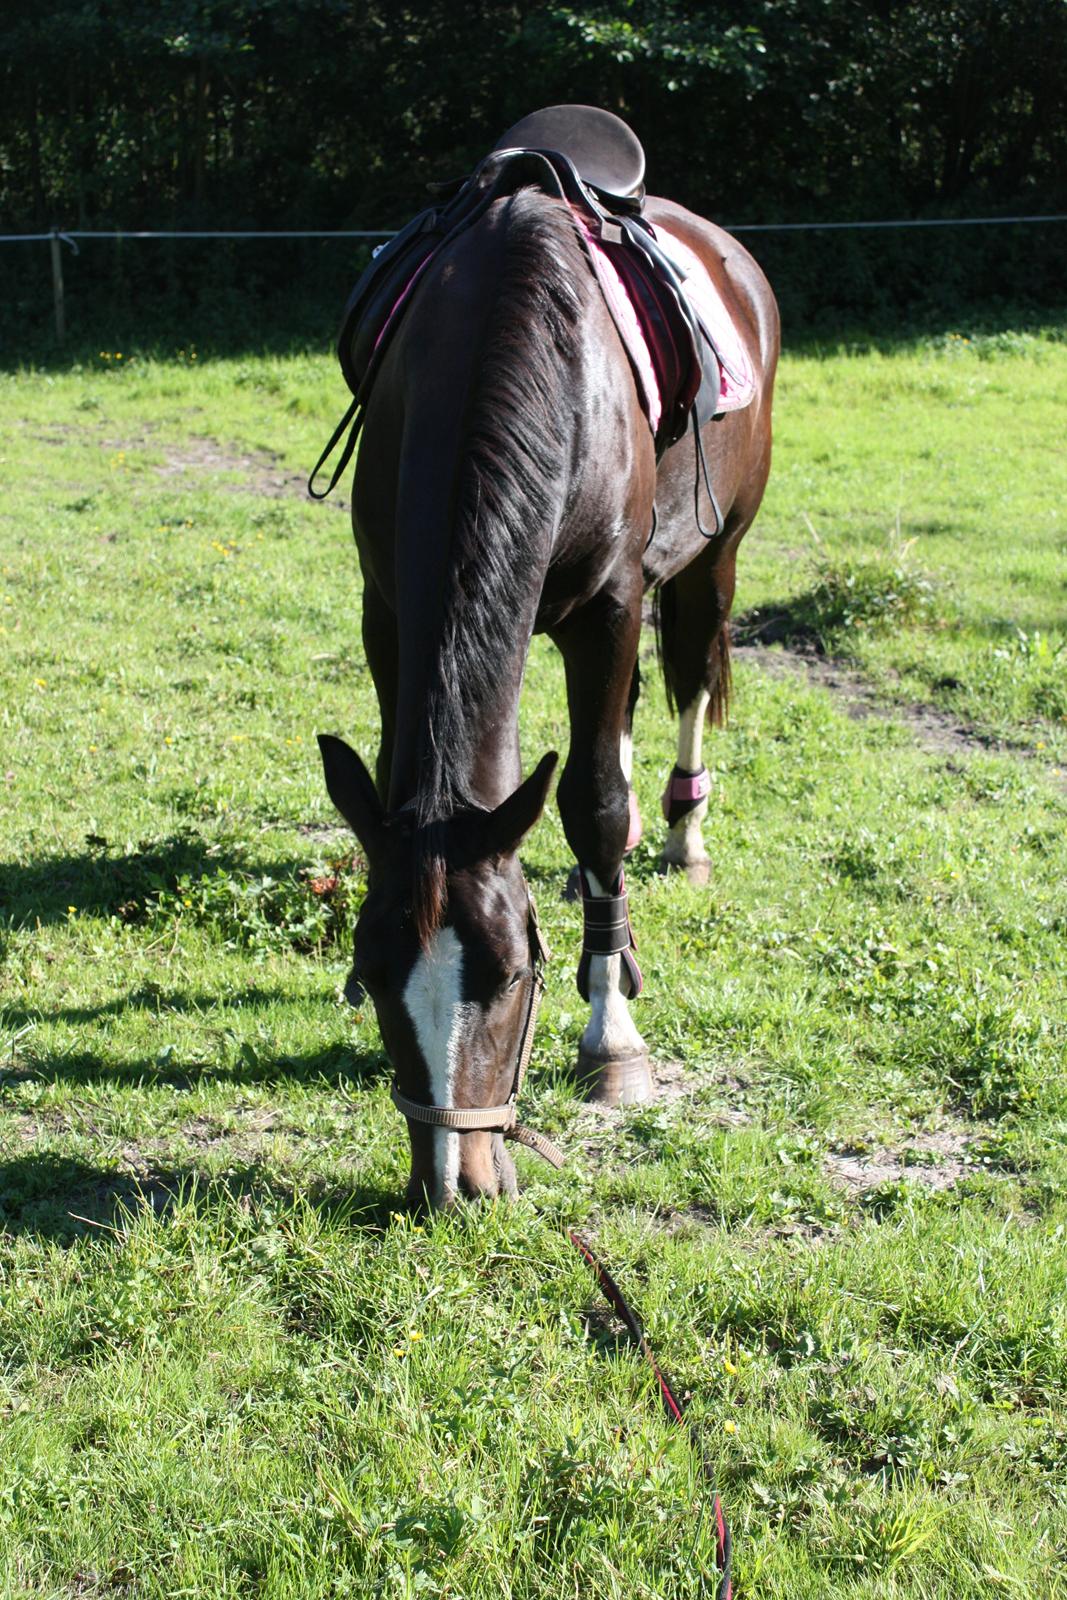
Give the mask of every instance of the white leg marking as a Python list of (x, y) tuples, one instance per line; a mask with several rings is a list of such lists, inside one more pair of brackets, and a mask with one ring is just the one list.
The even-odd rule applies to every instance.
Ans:
[(625, 779), (628, 785), (632, 783), (633, 763), (633, 743), (631, 734), (624, 731), (620, 738), (620, 765)]
[(704, 722), (710, 697), (706, 690), (701, 690), (687, 708), (680, 714), (679, 727), (677, 764), (693, 772), (702, 766), (702, 749)]
[[(453, 928), (440, 929), (427, 951), (420, 955), (405, 987), (403, 1000), (428, 1070), (432, 1104), (452, 1106), (458, 1043), (473, 1006), (462, 1001), (463, 947)], [(459, 1133), (445, 1128), (434, 1128), (434, 1204), (442, 1205), (455, 1197), (458, 1184), (459, 1162)]]
[[(683, 867), (708, 860), (703, 840), (702, 825), (708, 809), (706, 798), (669, 829), (660, 860), (665, 863)], [(710, 697), (706, 690), (701, 690), (680, 716), (679, 723), (677, 765), (691, 772), (699, 770), (702, 765), (702, 747), (705, 716)]]
[[(591, 1015), (581, 1040), (581, 1047), (589, 1056), (599, 1059), (620, 1059), (647, 1052), (647, 1047), (631, 1018), (627, 999), (622, 992), (622, 957), (618, 954), (609, 956), (592, 956), (590, 961), (589, 984)], [(586, 878), (593, 895), (603, 896), (606, 892), (593, 873), (586, 869)]]

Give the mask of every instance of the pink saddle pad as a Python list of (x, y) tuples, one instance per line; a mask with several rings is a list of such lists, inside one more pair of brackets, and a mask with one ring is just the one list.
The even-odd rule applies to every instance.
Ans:
[[(674, 234), (657, 224), (652, 230), (658, 243), (675, 265), (684, 281), (684, 290), (717, 355), (720, 367), (719, 409), (724, 412), (741, 409), (751, 403), (756, 391), (755, 373), (740, 334), (715, 285), (695, 252)], [(599, 279), (630, 352), (637, 374), (643, 404), (653, 433), (657, 433), (663, 408), (647, 331), (612, 262), (588, 228), (584, 228), (590, 247), (597, 255)]]
[(720, 409), (726, 411), (741, 409), (751, 403), (756, 391), (756, 377), (740, 333), (718, 291), (696, 253), (678, 237), (660, 226), (652, 230), (664, 250), (683, 274), (686, 296), (703, 325), (717, 355), (721, 370)]

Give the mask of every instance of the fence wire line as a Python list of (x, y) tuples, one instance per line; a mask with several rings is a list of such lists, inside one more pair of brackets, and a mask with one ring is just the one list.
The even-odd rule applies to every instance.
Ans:
[[(43, 242), (56, 238), (69, 243), (77, 239), (144, 240), (207, 239), (253, 240), (260, 239), (390, 239), (398, 230), (82, 230), (56, 228), (45, 232), (0, 235), (0, 242)], [(1067, 213), (1020, 215), (997, 217), (896, 219), (815, 222), (723, 224), (732, 233), (804, 232), (909, 229), (916, 228), (1000, 226), (1067, 222)]]

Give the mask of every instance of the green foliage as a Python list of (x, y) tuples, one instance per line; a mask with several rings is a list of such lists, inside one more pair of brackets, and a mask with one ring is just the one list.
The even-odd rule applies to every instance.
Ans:
[[(50, 0), (34, 7), (7, 7), (0, 25), (0, 227), (13, 231), (47, 228), (396, 228), (426, 203), (426, 183), (463, 173), (511, 123), (538, 105), (579, 101), (619, 110), (647, 143), (651, 188), (726, 222), (1059, 211), (1067, 126), (1061, 87), (1067, 61), (1067, 13), (1059, 0), (1021, 0), (1007, 8), (966, 0), (943, 6), (917, 0), (872, 7), (845, 0), (693, 7), (676, 0), (615, 0), (609, 4), (451, 7), (434, 0), (346, 5), (333, 0), (124, 0), (119, 7)], [(784, 302), (787, 326), (902, 317), (989, 302), (1061, 304), (1059, 232), (1056, 227), (909, 235), (755, 236), (755, 246)], [(257, 343), (282, 318), (309, 337), (332, 320), (364, 252), (348, 243), (200, 244), (87, 243), (66, 261), (71, 320), (87, 325), (93, 311), (168, 307), (184, 335), (205, 338), (236, 333)], [(42, 246), (2, 247), (7, 327), (21, 346), (51, 312)]]
[(351, 856), (336, 859), (323, 866), (307, 866), (283, 877), (222, 869), (179, 877), (174, 890), (160, 889), (151, 912), (157, 926), (187, 921), (213, 932), (228, 947), (252, 950), (262, 955), (272, 950), (320, 952), (329, 944), (346, 939), (363, 896), (363, 882), (353, 877)]
[(814, 584), (796, 614), (801, 625), (810, 620), (810, 627), (831, 648), (847, 630), (870, 629), (884, 631), (934, 619), (938, 595), (935, 580), (917, 565), (914, 556), (915, 540), (901, 540), (898, 532), (892, 535), (885, 551), (870, 557), (833, 556), (823, 551), (814, 560)]

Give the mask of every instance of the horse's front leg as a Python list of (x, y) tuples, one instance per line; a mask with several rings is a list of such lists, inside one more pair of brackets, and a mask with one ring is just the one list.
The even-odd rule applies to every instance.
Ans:
[(630, 1015), (629, 1002), (641, 989), (641, 975), (635, 958), (622, 867), (630, 826), (629, 783), (620, 758), (624, 732), (628, 729), (629, 701), (640, 629), (640, 594), (628, 605), (601, 595), (575, 615), (554, 636), (565, 661), (570, 722), (570, 752), (557, 790), (564, 831), (578, 863), (583, 911), (583, 949), (578, 971), (578, 989), (590, 1006), (590, 1017), (581, 1039), (578, 1070), (590, 1098), (615, 1105), (649, 1099), (653, 1088), (647, 1047)]

